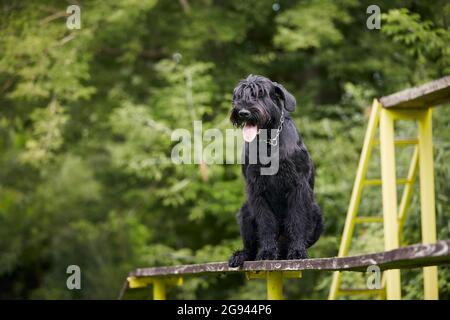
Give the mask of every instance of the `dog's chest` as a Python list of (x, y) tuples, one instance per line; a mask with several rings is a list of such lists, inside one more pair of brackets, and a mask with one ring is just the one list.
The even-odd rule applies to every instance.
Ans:
[(266, 176), (266, 188), (265, 193), (266, 197), (272, 200), (272, 202), (283, 202), (287, 199), (288, 195), (291, 191), (296, 185), (295, 176), (289, 175), (285, 175), (280, 172), (278, 174), (271, 176)]
[(287, 199), (286, 198), (290, 191), (296, 187), (298, 183), (298, 174), (293, 163), (289, 161), (280, 161), (277, 173), (272, 175), (262, 175), (260, 166), (254, 165), (256, 166), (248, 165), (246, 172), (246, 178), (247, 184), (253, 184), (253, 186), (267, 197), (277, 200)]

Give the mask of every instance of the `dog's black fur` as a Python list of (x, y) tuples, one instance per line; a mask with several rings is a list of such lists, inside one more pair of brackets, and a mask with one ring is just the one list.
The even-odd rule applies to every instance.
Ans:
[[(285, 118), (281, 132), (278, 138), (279, 154), (279, 169), (275, 175), (261, 175), (260, 170), (262, 163), (248, 164), (249, 143), (245, 143), (244, 151), (245, 159), (242, 169), (246, 181), (247, 199), (241, 208), (238, 217), (243, 245), (243, 250), (236, 251), (229, 260), (229, 267), (240, 267), (247, 260), (307, 259), (307, 249), (317, 241), (323, 230), (323, 219), (320, 209), (315, 200), (314, 191), (314, 169), (312, 161), (292, 119), (288, 113), (293, 111), (296, 106), (296, 100), (283, 86), (264, 77), (251, 75), (239, 83), (233, 93), (233, 107), (230, 118), (231, 122), (236, 126), (240, 127), (248, 123), (255, 125), (260, 129), (278, 129), (282, 112)], [(243, 109), (251, 112), (244, 117), (238, 113)], [(258, 134), (256, 139), (260, 139)]]

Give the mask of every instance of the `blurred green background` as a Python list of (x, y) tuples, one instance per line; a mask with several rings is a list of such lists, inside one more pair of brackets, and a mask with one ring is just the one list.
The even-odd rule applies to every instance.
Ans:
[[(0, 1), (0, 298), (53, 299), (115, 299), (128, 272), (137, 267), (223, 261), (241, 245), (235, 216), (244, 198), (244, 188), (239, 165), (174, 165), (169, 162), (172, 146), (169, 134), (176, 128), (192, 129), (192, 120), (202, 120), (204, 128), (231, 129), (228, 119), (232, 90), (239, 80), (249, 74), (261, 74), (281, 83), (297, 97), (298, 107), (293, 116), (317, 166), (317, 196), (326, 219), (326, 233), (310, 251), (312, 257), (336, 256), (365, 129), (369, 107), (373, 98), (450, 74), (450, 6), (447, 1), (333, 1), (317, 0), (295, 1), (134, 0), (65, 2), (55, 1)], [(437, 108), (434, 113), (434, 129), (438, 239), (450, 238), (449, 184), (450, 118), (447, 108)], [(182, 288), (171, 288), (171, 298), (265, 298), (264, 281), (246, 281), (242, 275), (222, 277), (207, 276), (187, 279)], [(303, 279), (288, 281), (286, 296), (293, 299), (326, 299), (332, 273), (304, 273)], [(357, 232), (361, 241), (352, 243), (352, 253), (383, 250), (380, 226), (362, 226)], [(417, 191), (407, 221), (403, 245), (421, 242)], [(421, 271), (402, 271), (403, 295), (409, 299), (422, 298)], [(65, 12), (68, 4), (81, 5), (81, 30), (67, 30)], [(82, 274), (82, 290), (66, 289), (66, 267), (79, 264)], [(381, 30), (368, 30), (366, 8), (372, 4), (379, 4), (382, 14)], [(381, 212), (379, 189), (364, 196), (361, 211)], [(450, 299), (450, 268), (439, 267), (441, 299)], [(397, 153), (399, 177), (406, 171), (411, 150), (407, 148)], [(411, 125), (399, 123), (396, 134), (407, 136), (414, 129)], [(346, 276), (348, 284), (364, 280), (360, 274)], [(374, 160), (370, 173), (379, 177), (379, 168)]]

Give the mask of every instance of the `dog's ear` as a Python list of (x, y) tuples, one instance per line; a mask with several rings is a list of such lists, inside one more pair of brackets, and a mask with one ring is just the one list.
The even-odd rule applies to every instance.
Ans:
[(294, 110), (296, 106), (296, 101), (295, 97), (286, 90), (282, 85), (277, 83), (278, 82), (273, 82), (273, 83), (275, 87), (275, 92), (276, 94), (282, 102), (284, 106), (285, 109), (290, 112), (294, 111)]

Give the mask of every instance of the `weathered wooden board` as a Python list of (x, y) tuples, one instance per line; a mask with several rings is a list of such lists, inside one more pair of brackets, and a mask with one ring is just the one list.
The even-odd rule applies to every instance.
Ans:
[(437, 106), (450, 101), (450, 75), (417, 87), (404, 90), (381, 98), (380, 101), (385, 108), (424, 108)]
[[(182, 276), (208, 274), (233, 273), (241, 273), (247, 271), (303, 271), (307, 270), (326, 271), (354, 271), (365, 272), (368, 266), (377, 265), (381, 270), (394, 269), (407, 269), (435, 265), (450, 265), (450, 240), (444, 240), (436, 243), (427, 245), (421, 244), (413, 245), (389, 251), (377, 253), (346, 257), (323, 258), (299, 260), (257, 261), (251, 261), (245, 262), (243, 268), (229, 268), (227, 263), (223, 262), (176, 266), (164, 267), (140, 268), (129, 274), (130, 277), (166, 277), (176, 275)], [(118, 298), (121, 299), (129, 289), (128, 282), (126, 280)]]
[(330, 271), (356, 271), (365, 272), (368, 266), (373, 265), (379, 266), (381, 270), (392, 269), (414, 268), (433, 265), (450, 264), (450, 240), (447, 240), (427, 245), (423, 244), (413, 245), (389, 251), (377, 253), (346, 257), (307, 259), (302, 260), (250, 261), (245, 262), (243, 268), (230, 268), (226, 262), (222, 262), (199, 264), (175, 266), (163, 267), (141, 268), (131, 272), (129, 276), (142, 277), (178, 275), (189, 275), (215, 273), (234, 273), (246, 271), (302, 271), (307, 270)]

